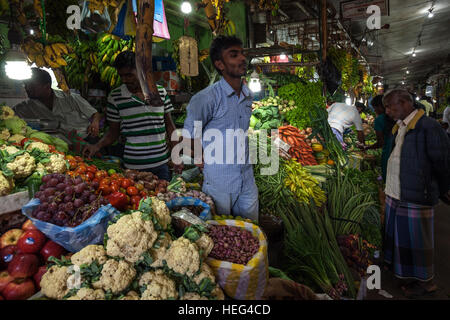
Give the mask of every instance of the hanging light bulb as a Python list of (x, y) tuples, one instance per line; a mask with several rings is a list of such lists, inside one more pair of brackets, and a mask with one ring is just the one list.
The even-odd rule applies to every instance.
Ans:
[(434, 15), (432, 11), (433, 11), (432, 7), (429, 11), (428, 18), (430, 18), (434, 17)]
[(253, 71), (251, 75), (249, 86), (249, 88), (252, 92), (256, 93), (261, 91), (261, 84), (258, 73), (255, 71)]
[(14, 24), (8, 32), (8, 39), (11, 45), (11, 49), (8, 50), (5, 56), (5, 72), (7, 76), (11, 79), (16, 80), (25, 80), (31, 78), (32, 74), (31, 69), (27, 62), (27, 57), (20, 49), (20, 44), (23, 40), (22, 35), (19, 29)]
[(352, 99), (349, 97), (348, 96), (345, 100), (345, 104), (350, 105), (351, 105)]
[(406, 70), (406, 74), (409, 74), (410, 73), (409, 70)]
[(188, 14), (192, 12), (192, 7), (189, 1), (183, 1), (183, 2), (181, 6), (181, 11), (186, 14)]
[(403, 86), (405, 83), (404, 81), (401, 82)]

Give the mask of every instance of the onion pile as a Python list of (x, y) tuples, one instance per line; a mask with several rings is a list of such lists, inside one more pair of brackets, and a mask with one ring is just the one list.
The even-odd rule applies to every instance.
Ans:
[(219, 225), (210, 225), (208, 235), (214, 240), (214, 246), (209, 256), (216, 259), (244, 265), (248, 263), (259, 250), (259, 242), (257, 238), (253, 236), (250, 231), (235, 226)]

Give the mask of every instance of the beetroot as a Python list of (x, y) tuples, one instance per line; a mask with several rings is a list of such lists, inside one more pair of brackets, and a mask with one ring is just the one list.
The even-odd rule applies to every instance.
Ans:
[(209, 236), (214, 240), (214, 246), (209, 256), (216, 259), (239, 264), (247, 264), (258, 251), (259, 249), (259, 240), (255, 237), (254, 237), (250, 231), (235, 226), (217, 225), (211, 225), (209, 228)]

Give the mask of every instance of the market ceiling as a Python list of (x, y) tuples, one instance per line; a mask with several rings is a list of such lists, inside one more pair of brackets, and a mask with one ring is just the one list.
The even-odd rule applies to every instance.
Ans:
[[(381, 17), (381, 25), (389, 24), (389, 29), (384, 29), (369, 33), (365, 35), (365, 56), (375, 71), (384, 77), (384, 82), (392, 86), (401, 85), (404, 80), (406, 85), (415, 84), (424, 84), (432, 76), (444, 72), (444, 68), (449, 66), (450, 54), (450, 2), (446, 0), (431, 1), (417, 0), (389, 0), (390, 15)], [(351, 35), (358, 40), (361, 40), (366, 26), (366, 19), (343, 24), (349, 27)], [(339, 13), (340, 1), (332, 0), (333, 4)], [(434, 17), (428, 18), (429, 10), (432, 6)], [(373, 42), (373, 46), (367, 46), (367, 42)], [(414, 48), (416, 56), (412, 56)]]

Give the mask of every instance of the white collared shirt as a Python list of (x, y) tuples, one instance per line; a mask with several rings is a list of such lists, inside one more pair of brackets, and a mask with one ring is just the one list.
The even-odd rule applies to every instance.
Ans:
[(386, 180), (386, 184), (385, 193), (392, 198), (400, 200), (401, 189), (400, 180), (400, 169), (401, 155), (402, 147), (407, 130), (408, 125), (417, 113), (418, 111), (417, 109), (412, 112), (403, 120), (398, 120), (397, 123), (399, 127), (397, 135), (395, 139), (395, 146), (389, 158), (388, 162)]

